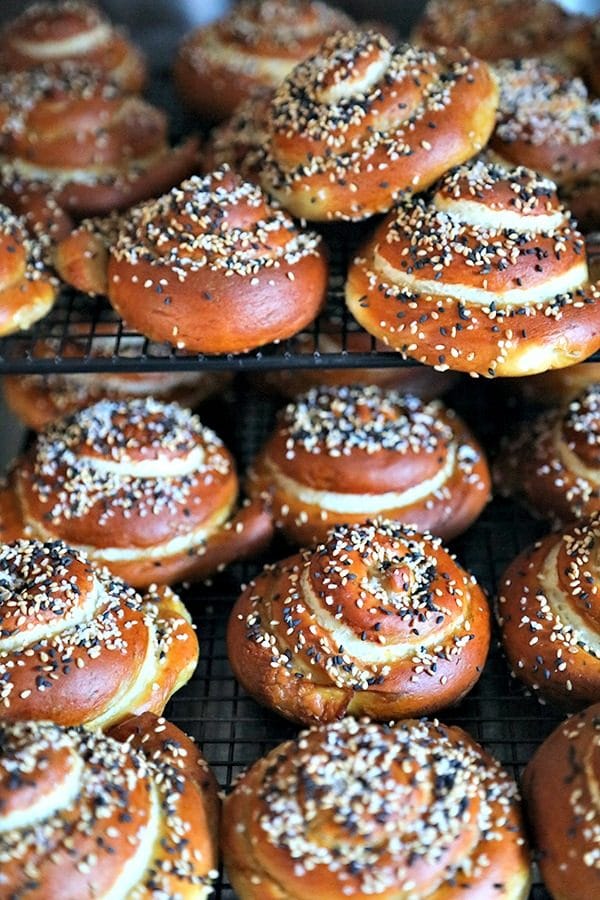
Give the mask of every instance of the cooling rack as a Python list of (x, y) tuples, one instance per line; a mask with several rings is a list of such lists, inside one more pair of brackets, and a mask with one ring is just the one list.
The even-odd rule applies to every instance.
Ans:
[[(330, 274), (328, 292), (323, 314), (312, 324), (294, 337), (248, 353), (213, 356), (189, 353), (166, 345), (152, 342), (127, 327), (103, 297), (92, 298), (65, 287), (50, 313), (28, 330), (0, 339), (0, 374), (136, 371), (170, 371), (202, 368), (217, 371), (255, 371), (269, 369), (314, 368), (350, 368), (387, 367), (418, 364), (378, 345), (375, 339), (366, 335), (345, 308), (344, 285), (348, 262), (362, 237), (370, 232), (374, 226), (371, 222), (361, 226), (333, 225), (321, 227), (330, 259)], [(600, 267), (600, 235), (589, 235), (587, 243), (591, 262)], [(366, 344), (356, 349), (350, 336), (358, 332), (364, 335)], [(600, 362), (600, 352), (590, 359)]]
[[(200, 664), (193, 678), (172, 700), (165, 714), (199, 741), (223, 788), (227, 788), (235, 776), (278, 743), (298, 733), (296, 727), (258, 706), (237, 684), (228, 665), (225, 648), (226, 620), (241, 586), (259, 570), (262, 564), (237, 564), (210, 586), (192, 587), (183, 595), (197, 625), (200, 644)], [(458, 707), (440, 713), (440, 720), (462, 726), (518, 778), (537, 746), (563, 718), (552, 707), (543, 706), (511, 677), (495, 637), (488, 662), (478, 685)], [(466, 534), (450, 546), (492, 597), (503, 571), (519, 551), (546, 532), (546, 525), (532, 518), (512, 501), (495, 498), (477, 522)], [(219, 409), (203, 411), (203, 420), (215, 425), (236, 454), (241, 472), (248, 464), (270, 430), (277, 403), (242, 382)], [(447, 401), (459, 410), (493, 452), (499, 423), (506, 419), (506, 404), (501, 385), (469, 382), (469, 392), (457, 388)], [(224, 877), (216, 889), (217, 900), (232, 900), (235, 896)], [(289, 555), (289, 548), (283, 542), (269, 551), (269, 561)], [(537, 882), (532, 891), (531, 900), (545, 900), (549, 896)], [(490, 419), (490, 410), (496, 410), (496, 419)]]

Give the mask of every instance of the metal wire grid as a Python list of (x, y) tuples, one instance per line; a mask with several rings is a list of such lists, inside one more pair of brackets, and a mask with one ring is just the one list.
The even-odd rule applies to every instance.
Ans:
[[(223, 787), (228, 788), (233, 778), (274, 746), (296, 734), (296, 727), (259, 706), (243, 692), (233, 677), (227, 661), (225, 646), (226, 622), (241, 583), (248, 581), (260, 566), (245, 564), (234, 566), (211, 587), (193, 587), (184, 595), (198, 628), (201, 652), (200, 664), (192, 680), (172, 700), (167, 711), (169, 717), (197, 739)], [(518, 778), (536, 748), (562, 718), (553, 709), (542, 705), (509, 676), (506, 664), (495, 640), (490, 656), (479, 684), (458, 707), (443, 712), (439, 717), (444, 721), (462, 726), (479, 741)], [(461, 562), (476, 575), (491, 597), (503, 571), (520, 550), (544, 533), (546, 526), (532, 518), (511, 501), (498, 499), (490, 504), (474, 527), (452, 545)], [(227, 439), (238, 455), (241, 470), (251, 459), (271, 426), (274, 403), (243, 388), (236, 396), (233, 409), (219, 419), (231, 429)], [(497, 407), (497, 401), (490, 401), (490, 389), (485, 385), (474, 385), (463, 403), (473, 423), (488, 422), (484, 410)], [(233, 900), (234, 894), (224, 878), (217, 887), (217, 900)], [(544, 900), (549, 896), (537, 881), (530, 900)], [(282, 543), (270, 552), (269, 559), (281, 558), (290, 552)]]
[[(348, 262), (360, 239), (374, 227), (369, 223), (361, 226), (333, 225), (322, 228), (330, 259), (330, 279), (324, 313), (295, 337), (247, 353), (212, 356), (191, 353), (150, 341), (127, 327), (103, 298), (91, 298), (65, 287), (50, 313), (29, 330), (0, 339), (0, 373), (51, 373), (124, 371), (167, 371), (197, 369), (251, 371), (270, 369), (308, 368), (385, 367), (417, 364), (392, 351), (377, 349), (375, 337), (368, 340), (366, 349), (359, 351), (348, 346), (348, 335), (361, 329), (346, 309), (344, 301), (344, 285)], [(588, 245), (591, 258), (600, 260), (600, 236), (589, 236)], [(339, 341), (339, 350), (331, 351), (331, 337)], [(600, 362), (600, 352), (590, 358)], [(47, 348), (41, 356), (42, 344)]]

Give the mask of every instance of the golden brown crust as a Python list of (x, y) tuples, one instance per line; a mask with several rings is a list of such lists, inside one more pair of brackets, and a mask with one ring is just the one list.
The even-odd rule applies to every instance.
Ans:
[(175, 82), (186, 104), (209, 119), (222, 119), (229, 115), (257, 89), (276, 87), (296, 64), (315, 52), (326, 37), (334, 32), (352, 27), (352, 20), (339, 10), (313, 0), (303, 0), (299, 3), (291, 0), (242, 0), (227, 16), (208, 26), (198, 29), (186, 36), (179, 50), (174, 69)]
[(498, 610), (504, 648), (515, 675), (543, 696), (563, 706), (576, 708), (593, 701), (600, 695), (600, 622), (597, 611), (598, 577), (597, 544), (600, 537), (600, 518), (596, 513), (590, 520), (570, 527), (562, 533), (549, 536), (520, 555), (511, 565), (503, 577), (499, 592)]
[[(122, 209), (167, 189), (193, 171), (197, 163), (198, 143), (194, 137), (173, 149), (168, 145), (166, 117), (161, 111), (136, 96), (127, 95), (92, 69), (78, 69), (65, 65), (53, 71), (40, 68), (5, 76), (0, 87), (0, 146), (1, 156), (0, 180), (2, 197), (18, 203), (18, 211), (43, 222), (51, 218), (48, 208), (51, 203), (75, 218)], [(63, 222), (53, 223), (62, 232)]]
[(314, 897), (342, 900), (350, 896), (365, 900), (375, 895), (383, 900), (451, 900), (461, 895), (483, 900), (524, 900), (528, 895), (530, 879), (528, 859), (514, 782), (463, 730), (424, 720), (382, 725), (346, 718), (342, 722), (316, 727), (276, 748), (247, 771), (224, 803), (222, 846), (228, 875), (240, 900), (307, 900)]
[(509, 169), (479, 160), (448, 173), (431, 194), (404, 202), (382, 223), (351, 264), (346, 287), (346, 301), (353, 315), (365, 329), (395, 350), (441, 370), (452, 369), (490, 377), (524, 375), (575, 364), (600, 348), (600, 286), (589, 283), (583, 238), (556, 199), (554, 183), (523, 167)]
[(57, 283), (50, 273), (44, 261), (44, 249), (41, 241), (29, 235), (24, 218), (16, 215), (7, 207), (0, 204), (0, 336), (5, 336), (27, 328), (47, 314), (53, 305), (57, 294)]
[[(39, 434), (30, 451), (14, 466), (11, 485), (22, 521), (22, 534), (42, 539), (61, 539), (87, 550), (91, 559), (109, 567), (112, 572), (135, 586), (144, 587), (156, 581), (168, 583), (185, 578), (203, 578), (236, 557), (257, 552), (271, 539), (272, 521), (260, 500), (236, 511), (238, 484), (232, 457), (212, 430), (203, 427), (197, 417), (173, 403), (167, 404), (148, 398), (125, 401), (102, 401), (52, 425)], [(6, 502), (7, 527), (14, 529), (14, 507)]]
[[(118, 892), (118, 896), (166, 896), (192, 900), (208, 897), (214, 879), (217, 855), (213, 833), (216, 804), (214, 782), (198, 752), (178, 730), (162, 720), (144, 717), (141, 724), (153, 730), (145, 741), (132, 737), (133, 746), (111, 737), (74, 728), (64, 729), (50, 723), (0, 723), (0, 823), (0, 856), (4, 888), (12, 897), (27, 893), (34, 900), (60, 900)], [(121, 739), (136, 730), (135, 722), (116, 732)]]
[(380, 520), (360, 526), (339, 526), (325, 543), (267, 568), (243, 592), (232, 611), (227, 632), (228, 657), (236, 678), (255, 699), (294, 721), (306, 724), (332, 721), (349, 714), (383, 720), (430, 713), (461, 699), (478, 679), (486, 659), (490, 634), (489, 610), (482, 590), (441, 545), (441, 541), (390, 521)]
[(537, 57), (561, 64), (564, 68), (579, 68), (585, 55), (588, 21), (585, 17), (571, 15), (558, 3), (548, 0), (531, 0), (525, 6), (517, 0), (480, 0), (475, 4), (467, 0), (429, 0), (422, 18), (413, 31), (413, 40), (424, 46), (465, 47), (480, 59), (493, 60)]
[(266, 145), (268, 138), (268, 115), (274, 92), (272, 88), (255, 89), (248, 98), (239, 104), (227, 119), (212, 129), (208, 139), (203, 148), (202, 157), (203, 171), (208, 173), (225, 164), (249, 181), (260, 183), (260, 174), (264, 159)]
[(95, 5), (79, 0), (61, 0), (57, 3), (41, 2), (30, 4), (24, 12), (5, 26), (0, 35), (0, 70), (4, 72), (28, 70), (42, 65), (49, 67), (66, 63), (93, 66), (125, 90), (135, 92), (142, 90), (146, 79), (146, 66), (140, 51), (113, 25)]
[(302, 230), (276, 206), (270, 204), (260, 188), (242, 180), (225, 166), (204, 178), (193, 177), (157, 200), (137, 207), (116, 224), (116, 239), (96, 231), (93, 221), (80, 229), (76, 245), (81, 254), (79, 265), (72, 247), (62, 258), (61, 274), (82, 288), (102, 289), (103, 242), (109, 242), (108, 277), (108, 296), (116, 311), (133, 327), (152, 340), (169, 342), (178, 348), (211, 354), (241, 352), (294, 335), (315, 318), (326, 296), (327, 264), (318, 234)]
[(526, 768), (523, 778), (523, 792), (535, 847), (539, 854), (538, 863), (546, 886), (556, 900), (588, 900), (600, 891), (600, 874), (597, 863), (598, 782), (600, 774), (600, 704), (596, 704), (570, 718), (553, 732), (538, 749)]
[(506, 60), (496, 66), (495, 70), (500, 84), (500, 102), (497, 127), (489, 143), (496, 159), (510, 166), (524, 165), (556, 181), (559, 192), (582, 226), (592, 227), (597, 219), (600, 199), (600, 101), (591, 99), (582, 80), (569, 76), (556, 67), (536, 60)]
[(317, 387), (287, 406), (272, 437), (267, 442), (250, 472), (249, 485), (250, 496), (259, 497), (265, 492), (271, 499), (275, 521), (291, 541), (303, 545), (326, 539), (328, 529), (337, 523), (362, 522), (378, 514), (416, 526), (421, 531), (429, 530), (447, 539), (465, 530), (479, 514), (489, 497), (490, 480), (487, 464), (481, 448), (457, 416), (437, 401), (426, 405), (414, 397), (373, 387)]
[(600, 509), (600, 393), (597, 383), (593, 383), (576, 395), (568, 404), (540, 416), (533, 423), (529, 422), (515, 439), (507, 442), (497, 467), (497, 480), (503, 492), (521, 495), (537, 513), (556, 522), (567, 523), (574, 519), (586, 518)]
[(15, 720), (50, 720), (64, 726), (81, 725), (92, 728), (109, 726), (129, 715), (149, 710), (160, 714), (173, 693), (189, 680), (198, 660), (198, 643), (184, 606), (171, 590), (154, 588), (144, 598), (106, 570), (92, 564), (86, 555), (59, 541), (45, 543), (25, 540), (1, 545), (2, 578), (0, 656), (0, 718)]
[(381, 35), (374, 32), (341, 32), (326, 41), (317, 54), (299, 65), (276, 91), (267, 121), (268, 140), (261, 175), (261, 184), (295, 215), (311, 220), (347, 219), (356, 221), (390, 209), (403, 192), (425, 189), (449, 168), (470, 158), (486, 144), (493, 128), (497, 102), (497, 83), (487, 66), (462, 51), (425, 51), (405, 45), (395, 48)]

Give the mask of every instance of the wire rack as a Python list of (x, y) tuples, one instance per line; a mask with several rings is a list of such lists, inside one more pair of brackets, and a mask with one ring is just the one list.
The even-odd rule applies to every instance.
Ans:
[[(237, 684), (228, 665), (225, 647), (226, 621), (241, 584), (246, 582), (261, 568), (259, 564), (234, 565), (210, 587), (191, 587), (184, 596), (197, 624), (201, 651), (201, 662), (192, 680), (171, 701), (166, 715), (197, 739), (223, 787), (227, 788), (235, 776), (274, 746), (297, 733), (294, 725), (258, 706)], [(479, 684), (461, 704), (440, 714), (442, 721), (460, 725), (478, 740), (518, 778), (537, 746), (561, 720), (560, 714), (531, 696), (510, 677), (496, 638)], [(460, 560), (478, 579), (492, 597), (503, 571), (520, 550), (543, 534), (546, 528), (511, 501), (496, 499), (489, 505), (477, 523), (451, 546)], [(230, 396), (230, 407), (204, 413), (204, 420), (215, 423), (236, 454), (243, 471), (270, 430), (276, 406), (273, 400), (259, 395), (243, 384)], [(448, 399), (469, 420), (492, 451), (495, 443), (496, 423), (489, 420), (489, 409), (502, 410), (499, 385), (470, 384), (471, 392), (458, 391)], [(217, 887), (216, 896), (220, 900), (232, 900), (235, 896), (224, 877)], [(283, 558), (290, 550), (282, 544), (271, 549), (268, 560)], [(549, 896), (537, 881), (532, 891), (531, 900), (545, 900)]]
[[(417, 364), (410, 360), (403, 360), (399, 353), (379, 348), (375, 339), (365, 336), (365, 344), (356, 349), (350, 337), (354, 332), (364, 333), (345, 308), (344, 285), (348, 262), (361, 238), (373, 228), (372, 222), (362, 226), (332, 225), (321, 228), (330, 258), (330, 279), (324, 311), (311, 325), (294, 337), (247, 353), (210, 356), (186, 352), (167, 345), (152, 342), (127, 327), (103, 297), (92, 298), (65, 287), (50, 313), (28, 330), (0, 339), (0, 373), (51, 373), (125, 371), (168, 371), (197, 369), (245, 371), (272, 369), (317, 368), (387, 367)], [(600, 234), (588, 237), (588, 252), (592, 261), (600, 263)], [(600, 362), (600, 352), (590, 359)]]

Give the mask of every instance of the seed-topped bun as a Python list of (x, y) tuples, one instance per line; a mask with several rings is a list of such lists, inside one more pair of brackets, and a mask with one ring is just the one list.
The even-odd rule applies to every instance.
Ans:
[(498, 608), (504, 648), (515, 675), (543, 696), (571, 708), (593, 702), (600, 694), (600, 619), (598, 615), (600, 513), (595, 513), (589, 520), (571, 526), (562, 533), (550, 535), (520, 555), (510, 566), (501, 581)]
[(424, 14), (413, 33), (413, 38), (419, 45), (452, 47), (463, 46), (480, 59), (493, 60), (537, 57), (558, 63), (567, 68), (578, 68), (585, 54), (588, 20), (581, 16), (569, 15), (562, 5), (552, 0), (530, 0), (527, 4), (514, 0), (480, 0), (476, 4), (466, 0), (428, 0)]
[(79, 0), (58, 0), (58, 2), (39, 2), (30, 4), (21, 15), (4, 26), (0, 36), (0, 71), (21, 71), (44, 65), (48, 67), (68, 62), (78, 66), (92, 65), (125, 90), (140, 91), (146, 79), (145, 63), (141, 54), (95, 5)]
[(269, 137), (261, 178), (263, 186), (295, 215), (311, 220), (345, 219), (359, 220), (389, 209), (404, 191), (423, 190), (452, 166), (467, 160), (485, 145), (493, 129), (498, 89), (489, 68), (463, 51), (423, 51), (404, 44), (395, 49), (384, 36), (375, 32), (344, 32), (327, 39), (317, 54), (297, 66), (275, 93), (267, 121)]
[(529, 890), (529, 867), (515, 785), (509, 775), (461, 729), (423, 720), (383, 725), (347, 718), (340, 722), (316, 727), (277, 747), (247, 770), (225, 802), (223, 821), (223, 851), (228, 874), (239, 900), (308, 900), (315, 897), (342, 900), (347, 897), (413, 900), (441, 900), (461, 896), (525, 900)]
[(15, 720), (51, 720), (63, 725), (84, 725), (91, 728), (104, 728), (132, 714), (150, 710), (160, 714), (172, 694), (190, 679), (198, 658), (198, 643), (184, 606), (170, 589), (153, 589), (144, 598), (107, 570), (91, 563), (86, 554), (60, 542), (20, 541), (0, 545), (0, 717)]
[(246, 179), (260, 184), (260, 174), (264, 161), (268, 136), (267, 125), (270, 105), (273, 98), (273, 88), (256, 91), (240, 104), (226, 120), (212, 129), (208, 140), (203, 148), (202, 157), (204, 171), (210, 172), (223, 165), (227, 165)]
[(600, 285), (589, 283), (584, 241), (567, 212), (556, 200), (556, 184), (523, 167), (510, 169), (480, 160), (449, 172), (430, 194), (405, 201), (381, 224), (350, 265), (345, 297), (352, 314), (367, 330), (401, 353), (442, 370), (451, 369), (492, 377), (530, 374), (575, 364), (600, 348)]
[(5, 201), (20, 211), (39, 214), (44, 196), (49, 195), (59, 208), (76, 218), (122, 209), (167, 189), (191, 172), (196, 165), (197, 141), (193, 137), (175, 149), (168, 144), (166, 117), (163, 112), (136, 96), (128, 95), (93, 69), (81, 69), (65, 64), (53, 70), (38, 69), (5, 75), (0, 82), (0, 188)]
[[(327, 266), (319, 235), (300, 229), (286, 213), (270, 203), (258, 186), (244, 181), (225, 166), (208, 176), (191, 178), (157, 200), (136, 207), (116, 226), (116, 236), (109, 246), (107, 291), (112, 305), (129, 325), (154, 341), (166, 341), (180, 348), (209, 354), (243, 352), (275, 340), (290, 337), (315, 319), (326, 292)], [(92, 222), (75, 235), (82, 265), (60, 271), (82, 290), (104, 287), (100, 262), (107, 233), (97, 234)]]
[(556, 522), (567, 523), (574, 519), (586, 518), (600, 509), (600, 383), (594, 383), (582, 388), (571, 401), (538, 417), (534, 422), (528, 422), (516, 438), (507, 442), (497, 465), (497, 481), (504, 491), (522, 496), (537, 513)]
[[(228, 373), (217, 373), (205, 371), (181, 371), (105, 372), (101, 374), (88, 372), (68, 374), (59, 373), (4, 376), (2, 383), (4, 397), (9, 407), (28, 427), (38, 431), (58, 419), (83, 409), (102, 399), (119, 400), (152, 397), (163, 402), (175, 402), (191, 409), (210, 396), (225, 389), (232, 376)], [(89, 323), (82, 324), (79, 329), (75, 323), (70, 323), (68, 338), (51, 338), (36, 342), (31, 353), (37, 358), (54, 358), (58, 352), (64, 359), (79, 359), (83, 356), (96, 360), (109, 357), (114, 353), (116, 340), (114, 323), (96, 322), (94, 328), (94, 340), (89, 347)], [(139, 352), (141, 339), (121, 336), (118, 343), (118, 357), (136, 356)], [(164, 355), (168, 355), (168, 348), (164, 348)]]
[(0, 337), (28, 328), (47, 314), (53, 306), (57, 293), (57, 283), (50, 273), (44, 261), (44, 247), (42, 242), (28, 233), (24, 218), (15, 214), (7, 207), (0, 203)]
[(166, 404), (148, 398), (125, 401), (102, 401), (52, 425), (39, 434), (29, 453), (15, 465), (7, 491), (15, 497), (22, 521), (19, 528), (29, 536), (45, 540), (59, 538), (87, 550), (92, 560), (108, 566), (110, 570), (136, 586), (204, 576), (244, 552), (256, 552), (271, 535), (270, 520), (258, 502), (235, 513), (238, 483), (232, 457), (215, 433), (202, 425), (198, 417), (174, 403)]
[(600, 204), (600, 100), (591, 100), (582, 79), (571, 77), (555, 67), (536, 60), (510, 60), (497, 65), (496, 70), (501, 90), (497, 126), (490, 143), (495, 158), (507, 165), (525, 165), (555, 180), (561, 195), (579, 221), (591, 226), (598, 219)]
[(525, 770), (523, 778), (523, 791), (534, 844), (538, 852), (539, 865), (544, 882), (553, 897), (571, 900), (589, 900), (600, 892), (600, 872), (598, 864), (598, 794), (600, 778), (600, 704), (596, 703), (585, 711), (571, 717), (551, 734), (537, 751)]
[(482, 590), (435, 538), (394, 522), (379, 520), (356, 526), (337, 526), (324, 543), (267, 568), (244, 591), (232, 610), (227, 633), (228, 656), (236, 678), (255, 699), (291, 719), (307, 724), (337, 720), (347, 713), (384, 720), (433, 712), (462, 698), (476, 683), (485, 663), (490, 638), (488, 605)]
[(271, 497), (275, 519), (290, 540), (303, 545), (326, 539), (330, 527), (336, 524), (362, 522), (380, 514), (448, 538), (466, 529), (481, 511), (489, 497), (489, 473), (483, 452), (460, 419), (437, 400), (426, 404), (414, 397), (378, 387), (316, 387), (284, 408), (275, 431), (257, 459), (250, 476), (250, 495), (259, 496), (265, 492)]
[[(37, 896), (49, 900), (90, 897), (176, 897), (185, 900), (200, 900), (209, 896), (217, 862), (218, 801), (215, 779), (191, 740), (172, 724), (145, 715), (141, 721), (148, 730), (144, 743), (135, 733), (137, 720), (118, 730), (119, 741), (98, 731), (91, 734), (79, 728), (63, 728), (47, 722), (0, 723), (0, 861), (3, 893), (7, 897)], [(122, 742), (131, 734), (131, 742)]]
[(176, 84), (185, 102), (202, 115), (215, 119), (225, 118), (257, 89), (277, 87), (297, 64), (316, 51), (325, 38), (334, 32), (352, 27), (353, 21), (339, 10), (313, 0), (241, 0), (225, 17), (208, 26), (195, 30), (185, 38), (178, 53), (174, 71)]

